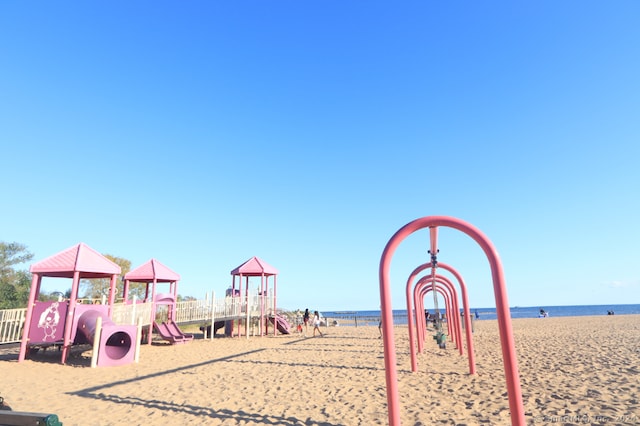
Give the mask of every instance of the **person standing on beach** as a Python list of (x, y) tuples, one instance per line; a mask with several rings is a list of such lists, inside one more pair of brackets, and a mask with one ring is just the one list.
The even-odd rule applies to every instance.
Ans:
[(323, 333), (321, 332), (319, 328), (320, 324), (320, 319), (318, 311), (315, 311), (314, 314), (314, 322), (313, 337), (315, 337), (316, 333), (316, 329), (319, 333), (321, 338), (322, 336), (323, 338)]
[(310, 317), (309, 309), (307, 308), (306, 307), (303, 318), (304, 326), (304, 337), (307, 337), (308, 331), (308, 325)]

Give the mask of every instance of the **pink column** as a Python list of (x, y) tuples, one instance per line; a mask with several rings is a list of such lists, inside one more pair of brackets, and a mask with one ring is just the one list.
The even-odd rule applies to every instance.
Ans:
[(65, 322), (63, 345), (61, 359), (62, 364), (65, 364), (67, 359), (71, 343), (71, 335), (72, 331), (73, 317), (75, 313), (75, 309), (77, 302), (77, 298), (79, 286), (80, 274), (78, 271), (74, 271), (70, 298), (69, 301), (69, 305)]
[(505, 373), (511, 416), (513, 426), (526, 424), (525, 420), (515, 347), (509, 311), (507, 292), (501, 262), (493, 245), (483, 233), (473, 226), (461, 220), (444, 216), (430, 216), (415, 220), (404, 226), (394, 234), (385, 247), (382, 253), (379, 270), (381, 305), (381, 314), (383, 325), (383, 339), (387, 392), (388, 414), (389, 425), (400, 425), (400, 414), (394, 333), (393, 327), (392, 306), (390, 284), (390, 274), (391, 260), (395, 251), (399, 245), (407, 236), (420, 229), (427, 227), (447, 226), (465, 233), (471, 237), (480, 245), (488, 259), (492, 275)]
[(23, 332), (18, 360), (18, 362), (22, 362), (25, 358), (29, 339), (29, 335), (35, 303), (41, 284), (42, 277), (35, 272), (32, 276), (32, 281), (27, 309), (23, 328)]
[(110, 288), (108, 304), (108, 316), (111, 318), (114, 302), (115, 304), (115, 299), (117, 284), (117, 274), (113, 274), (111, 277), (110, 282)]
[(123, 288), (123, 299), (125, 304), (129, 303), (128, 302), (128, 294), (130, 283), (130, 281), (125, 279), (124, 281)]
[[(276, 315), (277, 311), (277, 276), (273, 275), (274, 288), (273, 291), (273, 303), (274, 315)], [(277, 328), (276, 325), (276, 321), (274, 318), (274, 335), (276, 335)], [(268, 287), (268, 283), (267, 281), (267, 285)]]
[(147, 288), (147, 295), (149, 288), (149, 284), (152, 284), (151, 299), (152, 304), (151, 313), (150, 323), (148, 337), (148, 343), (150, 346), (152, 342), (153, 326), (156, 316), (156, 307), (157, 309), (156, 300), (156, 296), (157, 280), (155, 276), (152, 282), (148, 283)]
[(249, 276), (246, 276), (245, 281), (245, 315), (244, 313), (243, 317), (245, 320), (245, 335), (248, 339), (249, 333), (249, 324), (247, 320), (246, 319), (249, 312)]

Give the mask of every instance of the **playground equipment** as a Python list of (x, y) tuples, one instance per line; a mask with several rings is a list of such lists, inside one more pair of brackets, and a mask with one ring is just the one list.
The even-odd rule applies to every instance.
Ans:
[(179, 328), (173, 321), (159, 323), (155, 321), (153, 323), (153, 328), (162, 338), (164, 340), (168, 341), (172, 344), (181, 343), (185, 343), (193, 340), (193, 335), (183, 333)]
[[(29, 348), (62, 345), (61, 362), (66, 363), (70, 348), (74, 344), (89, 343), (94, 345), (92, 366), (115, 366), (130, 363), (137, 359), (137, 344), (138, 328), (134, 326), (118, 325), (114, 324), (110, 317), (115, 295), (117, 277), (121, 271), (119, 266), (83, 243), (79, 244), (32, 265), (30, 269), (33, 277), (18, 361), (24, 361)], [(79, 281), (86, 278), (110, 278), (109, 306), (99, 305), (82, 305), (77, 302)], [(36, 302), (43, 277), (73, 278), (70, 300), (54, 302)]]
[[(505, 282), (502, 265), (497, 252), (490, 241), (479, 229), (459, 219), (443, 216), (427, 216), (410, 222), (398, 230), (391, 238), (385, 247), (381, 257), (379, 271), (383, 338), (389, 426), (401, 425), (400, 416), (399, 395), (390, 283), (390, 271), (393, 254), (402, 241), (414, 232), (429, 227), (432, 276), (436, 275), (437, 268), (441, 266), (437, 259), (437, 228), (443, 226), (455, 229), (466, 234), (479, 244), (488, 259), (492, 276), (505, 374), (512, 426), (526, 425), (513, 335)], [(467, 300), (464, 301), (466, 332), (468, 337), (471, 329)], [(409, 321), (410, 339), (410, 347), (413, 347), (412, 321)], [(411, 313), (409, 290), (407, 288), (407, 311)], [(464, 299), (467, 290), (463, 290)], [(412, 369), (414, 360), (412, 355)]]
[[(414, 292), (416, 303), (416, 313), (424, 311), (424, 304), (423, 299), (427, 293), (431, 292), (440, 294), (444, 300), (446, 308), (447, 331), (449, 336), (456, 345), (456, 348), (460, 349), (462, 354), (462, 345), (458, 345), (459, 339), (459, 329), (455, 318), (453, 305), (457, 304), (450, 294), (440, 285), (434, 284), (424, 285), (424, 278), (415, 288)], [(416, 314), (416, 326), (419, 331), (418, 336), (419, 352), (422, 352), (422, 346), (426, 333), (426, 321), (420, 321), (420, 316)], [(446, 340), (442, 325), (445, 322), (441, 319), (440, 329), (434, 324), (435, 334), (434, 339), (441, 349), (446, 349)], [(436, 322), (439, 315), (439, 309), (436, 309), (434, 323)]]
[(291, 327), (287, 319), (284, 315), (280, 314), (276, 314), (275, 317), (273, 316), (270, 317), (269, 320), (272, 324), (275, 323), (275, 325), (280, 333), (285, 334), (290, 334), (290, 331)]
[[(277, 271), (276, 269), (259, 258), (254, 256), (236, 268), (231, 271), (232, 278), (231, 295), (240, 299), (243, 297), (242, 288), (243, 277), (245, 280), (245, 291), (244, 296), (246, 300), (246, 306), (249, 306), (249, 277), (260, 277), (260, 289), (258, 293), (260, 300), (260, 335), (268, 334), (268, 326), (269, 322), (273, 323), (277, 311), (276, 307)], [(273, 277), (273, 306), (266, 306), (266, 302), (269, 290), (268, 281), (269, 277)], [(245, 323), (245, 335), (249, 338), (249, 331), (250, 313), (247, 309)], [(276, 320), (276, 325), (272, 334), (276, 335), (279, 328), (277, 324), (283, 325), (283, 320)], [(227, 335), (231, 335), (233, 332), (232, 323), (225, 328)], [(238, 278), (238, 291), (236, 294), (236, 278)], [(240, 330), (238, 330), (238, 337), (242, 336)], [(264, 330), (261, 326), (264, 325)]]
[[(141, 301), (143, 303), (149, 300), (153, 301), (149, 322), (151, 325), (147, 334), (147, 343), (151, 345), (152, 339), (152, 335), (151, 331), (155, 331), (164, 340), (174, 343), (185, 343), (193, 340), (193, 335), (183, 333), (175, 322), (177, 295), (177, 286), (181, 276), (157, 260), (153, 258), (128, 273), (124, 277), (124, 281), (123, 294), (125, 303), (129, 303), (128, 292), (131, 282), (135, 282), (146, 283), (145, 298)], [(159, 309), (166, 309), (166, 321), (158, 323), (156, 319)], [(158, 293), (157, 288), (160, 283), (169, 284), (169, 291), (166, 293)]]
[[(424, 277), (419, 280), (414, 289), (414, 296), (416, 312), (421, 312), (424, 308), (423, 297), (430, 291), (436, 290), (444, 296), (446, 307), (447, 328), (460, 354), (463, 355), (462, 334), (461, 329), (460, 318), (458, 315), (459, 309), (457, 292), (454, 286), (447, 278), (440, 275), (433, 276), (429, 275)], [(416, 323), (418, 342), (418, 352), (422, 353), (426, 332), (425, 322), (420, 321), (416, 318)], [(471, 370), (469, 374), (474, 374)]]
[[(475, 374), (476, 370), (473, 340), (472, 334), (467, 330), (471, 330), (471, 318), (468, 297), (467, 287), (461, 275), (452, 267), (440, 261), (436, 258), (419, 266), (411, 272), (407, 281), (406, 288), (406, 300), (408, 312), (412, 312), (412, 290), (413, 282), (420, 273), (430, 268), (433, 269), (433, 260), (435, 260), (437, 268), (445, 270), (453, 274), (460, 286), (462, 299), (465, 325), (465, 330), (470, 374)], [(413, 372), (417, 371), (417, 359), (415, 346), (413, 344), (416, 333), (414, 322), (409, 321), (408, 326), (410, 346), (411, 362), (411, 368)], [(450, 281), (441, 275), (436, 275), (436, 280), (442, 280), (450, 284)], [(422, 352), (422, 341), (418, 338), (418, 352)], [(437, 234), (433, 237), (437, 238)]]

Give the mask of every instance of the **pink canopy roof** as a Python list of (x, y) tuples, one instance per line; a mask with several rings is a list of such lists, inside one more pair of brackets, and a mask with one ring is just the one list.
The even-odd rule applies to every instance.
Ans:
[(81, 278), (105, 278), (120, 274), (121, 270), (120, 266), (110, 260), (84, 243), (79, 244), (62, 251), (39, 262), (32, 264), (29, 272), (43, 276), (72, 278), (75, 272), (80, 272)]
[(148, 282), (156, 280), (158, 282), (171, 282), (180, 280), (180, 275), (168, 268), (157, 260), (152, 258), (146, 263), (127, 273), (124, 278), (127, 280), (137, 282)]
[(267, 276), (272, 275), (277, 275), (278, 271), (273, 267), (257, 257), (254, 256), (233, 270), (231, 271), (231, 275), (255, 276), (259, 276), (263, 275)]

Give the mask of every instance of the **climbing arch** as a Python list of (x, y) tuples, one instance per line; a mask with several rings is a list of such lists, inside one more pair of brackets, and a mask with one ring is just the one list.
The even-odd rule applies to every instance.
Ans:
[[(397, 368), (391, 296), (390, 271), (391, 262), (396, 249), (412, 233), (429, 227), (431, 263), (434, 275), (438, 265), (437, 256), (437, 232), (439, 227), (448, 227), (463, 232), (472, 238), (483, 250), (489, 263), (492, 277), (505, 375), (512, 426), (526, 424), (514, 341), (503, 269), (498, 253), (489, 239), (478, 229), (472, 225), (459, 219), (445, 216), (427, 216), (410, 222), (398, 230), (391, 238), (383, 250), (380, 262), (379, 273), (384, 354), (389, 424), (393, 426), (401, 425)], [(465, 318), (469, 318), (468, 313)]]

